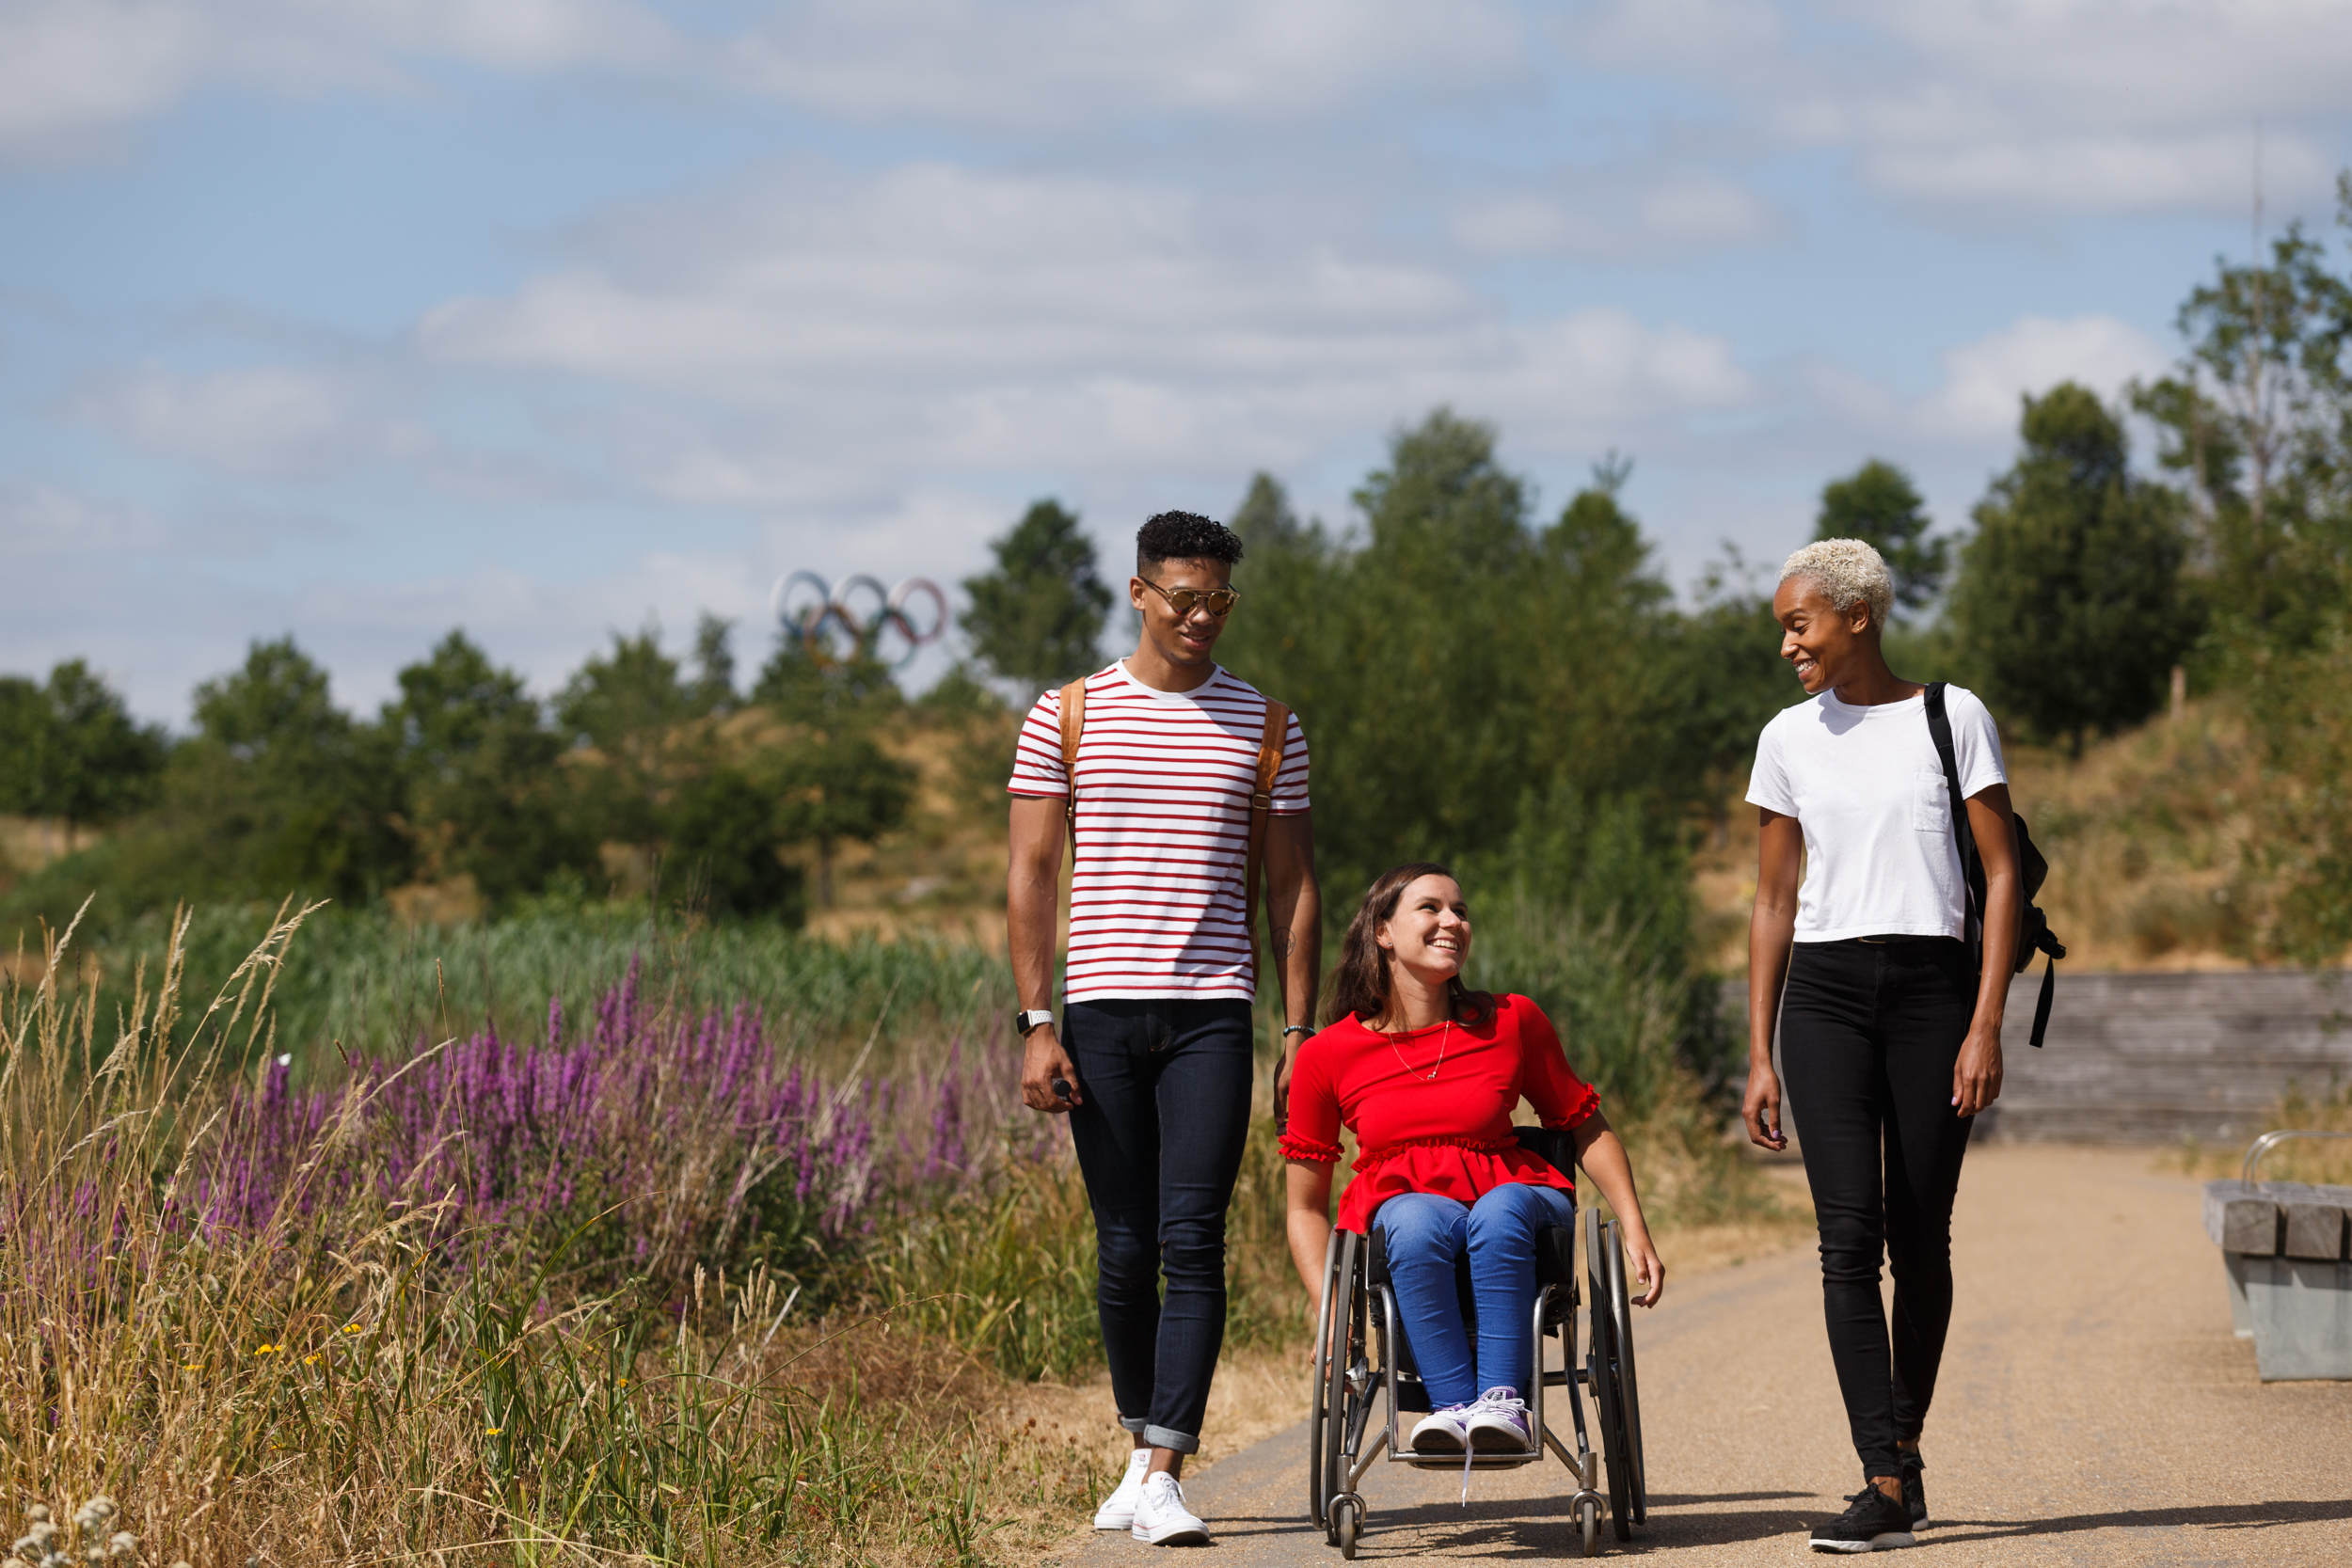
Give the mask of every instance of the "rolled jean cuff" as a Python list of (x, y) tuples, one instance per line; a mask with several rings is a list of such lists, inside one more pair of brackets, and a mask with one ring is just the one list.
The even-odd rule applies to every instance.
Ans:
[(1200, 1445), (1198, 1436), (1153, 1425), (1148, 1425), (1143, 1428), (1143, 1435), (1152, 1447), (1167, 1449), (1176, 1453), (1188, 1455), (1197, 1452)]
[(1121, 1415), (1118, 1419), (1120, 1427), (1130, 1433), (1138, 1435), (1145, 1434), (1149, 1429), (1149, 1421), (1143, 1418), (1128, 1418)]

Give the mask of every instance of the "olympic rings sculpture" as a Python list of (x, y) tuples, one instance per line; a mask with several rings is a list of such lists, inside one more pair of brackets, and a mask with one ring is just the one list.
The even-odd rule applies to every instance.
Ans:
[[(943, 590), (927, 578), (910, 578), (886, 590), (877, 578), (861, 573), (845, 580), (836, 591), (816, 573), (797, 570), (778, 579), (771, 594), (771, 613), (786, 633), (798, 639), (809, 657), (826, 666), (863, 655), (895, 668), (904, 668), (919, 648), (943, 637), (948, 624), (948, 604)], [(910, 605), (920, 599), (929, 600), (929, 614), (910, 613)]]

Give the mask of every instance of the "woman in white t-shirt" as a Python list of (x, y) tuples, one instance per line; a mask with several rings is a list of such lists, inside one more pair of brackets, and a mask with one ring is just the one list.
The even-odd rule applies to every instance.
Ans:
[[(1747, 799), (1760, 810), (1759, 871), (1750, 935), (1751, 1069), (1743, 1111), (1753, 1142), (1784, 1148), (1773, 1026), (1819, 1220), (1829, 1342), (1867, 1483), (1843, 1516), (1813, 1532), (1817, 1550), (1857, 1551), (1909, 1544), (1927, 1518), (1918, 1446), (1953, 1303), (1948, 1224), (1972, 1117), (1997, 1098), (2003, 1074), (2000, 1029), (2020, 917), (2013, 830), (1998, 734), (1982, 702), (1961, 688), (1944, 689), (1960, 783), (1987, 883), (1982, 930), (1972, 929), (1949, 791), (1926, 712), (1926, 689), (1890, 672), (1880, 641), (1893, 594), (1883, 560), (1864, 541), (1828, 539), (1802, 548), (1788, 560), (1773, 604), (1786, 657), (1811, 700), (1781, 712), (1762, 731)], [(1879, 1285), (1882, 1254), (1896, 1283), (1891, 1339)]]

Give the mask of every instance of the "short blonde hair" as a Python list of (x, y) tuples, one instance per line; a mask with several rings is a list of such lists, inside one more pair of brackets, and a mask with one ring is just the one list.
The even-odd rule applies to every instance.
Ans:
[(1892, 580), (1883, 557), (1872, 545), (1860, 539), (1842, 538), (1815, 541), (1791, 553), (1783, 566), (1780, 581), (1801, 577), (1817, 583), (1836, 611), (1846, 613), (1858, 602), (1867, 602), (1873, 625), (1883, 628), (1891, 613), (1894, 596)]

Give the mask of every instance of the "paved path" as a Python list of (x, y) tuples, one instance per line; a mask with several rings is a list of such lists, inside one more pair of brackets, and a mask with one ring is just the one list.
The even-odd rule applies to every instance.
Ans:
[[(2197, 1183), (2153, 1172), (2148, 1151), (1994, 1145), (1971, 1150), (1954, 1226), (1959, 1297), (1941, 1386), (1923, 1446), (1929, 1498), (1938, 1520), (1917, 1547), (1942, 1564), (2352, 1564), (2352, 1384), (2259, 1385), (2250, 1343), (2232, 1338), (2220, 1261), (2200, 1229)], [(1861, 1482), (1827, 1353), (1815, 1254), (1804, 1247), (1671, 1285), (1665, 1305), (1636, 1322), (1651, 1492), (1650, 1525), (1613, 1551), (1707, 1564), (1814, 1560), (1803, 1533)], [(1373, 1511), (1359, 1558), (1541, 1559), (1575, 1554), (1565, 1469), (1546, 1465), (1473, 1478), (1466, 1509), (1455, 1479), (1376, 1465), (1362, 1487)], [(1216, 1529), (1218, 1557), (1251, 1564), (1337, 1564), (1339, 1556), (1303, 1518), (1304, 1424), (1199, 1473), (1187, 1494)], [(1079, 1542), (1058, 1560), (1074, 1566), (1134, 1561), (1142, 1544), (1105, 1535)]]

